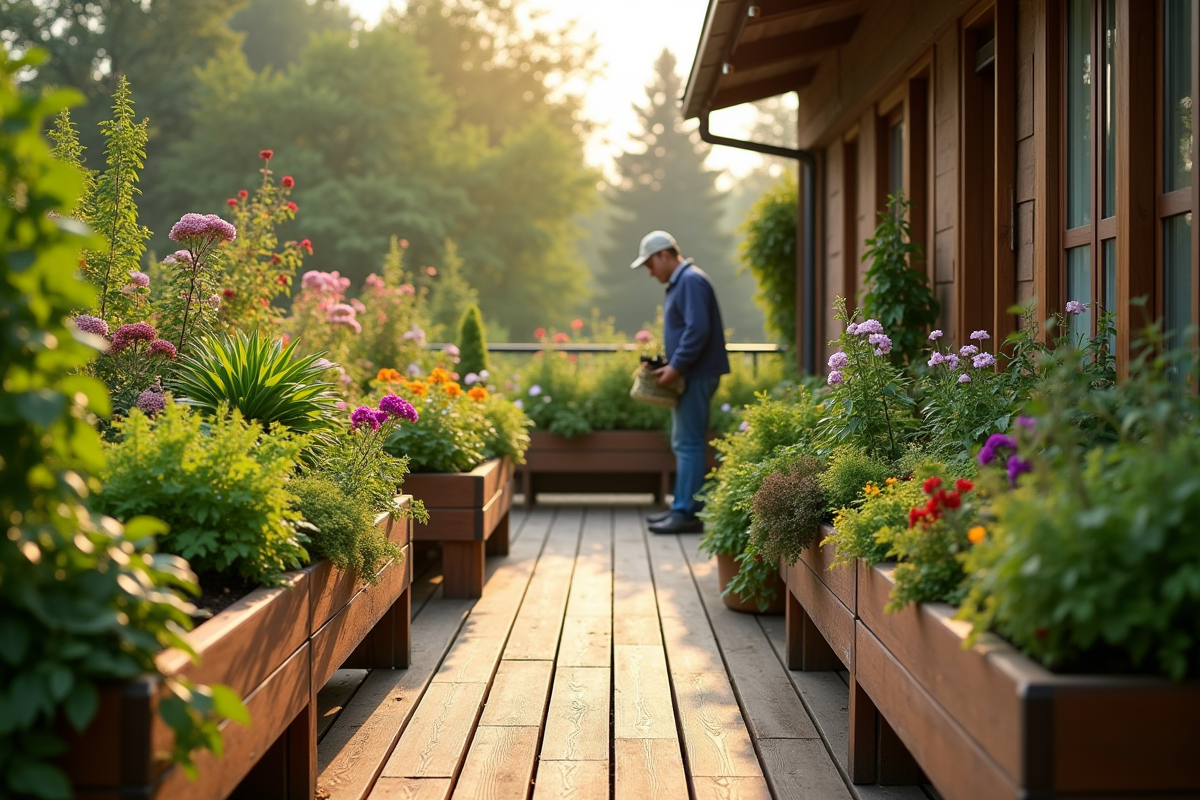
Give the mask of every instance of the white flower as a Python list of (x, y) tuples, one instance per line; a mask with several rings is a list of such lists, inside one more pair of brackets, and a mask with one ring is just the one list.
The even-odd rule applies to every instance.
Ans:
[(536, 397), (542, 394), (542, 386), (535, 384), (529, 387), (528, 392), (529, 396)]

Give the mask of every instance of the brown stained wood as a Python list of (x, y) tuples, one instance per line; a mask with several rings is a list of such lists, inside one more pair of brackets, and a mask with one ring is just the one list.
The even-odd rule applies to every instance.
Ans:
[[(326, 560), (307, 568), (311, 573), (311, 632), (315, 632), (328, 622), (332, 616), (348, 603), (369, 584), (351, 571), (338, 569)], [(411, 539), (412, 519), (395, 519), (389, 514), (380, 514), (376, 521), (376, 528), (384, 531), (389, 540), (404, 549), (406, 560), (412, 552), (406, 547)], [(403, 508), (407, 508), (411, 502), (410, 496), (401, 496), (397, 503)], [(378, 576), (393, 566), (389, 562), (379, 566)]]
[[(672, 676), (677, 699), (684, 742), (688, 756), (689, 773), (694, 776), (750, 777), (762, 775), (762, 770), (754, 751), (750, 735), (726, 673), (702, 673), (676, 674)], [(788, 686), (790, 695), (795, 696)]]
[(694, 777), (693, 782), (696, 800), (773, 800), (766, 779), (759, 777)]
[(849, 681), (849, 713), (847, 771), (851, 781), (856, 784), (873, 783), (877, 780), (877, 756), (878, 712), (874, 702), (863, 687), (856, 679), (856, 673), (851, 671)]
[(370, 800), (444, 800), (449, 797), (452, 781), (448, 778), (419, 779), (415, 778), (392, 778), (382, 777), (375, 785), (370, 795)]
[(1010, 1), (995, 4), (995, 58), (994, 111), (995, 141), (992, 167), (994, 178), (993, 222), (993, 300), (992, 335), (998, 343), (1017, 329), (1017, 317), (1007, 310), (1016, 302), (1016, 268), (1014, 231), (1016, 208), (1016, 18), (1016, 4)]
[(662, 739), (633, 739), (617, 738), (614, 743), (615, 765), (614, 797), (618, 800), (680, 800), (689, 796), (688, 787), (678, 740), (674, 737)]
[(513, 726), (491, 727), (481, 725), (476, 732), (452, 797), (456, 800), (507, 800), (526, 797), (529, 791), (537, 753), (539, 728), (535, 727)]
[(662, 637), (659, 618), (655, 616), (633, 616), (614, 613), (613, 627), (614, 625), (613, 638), (615, 644), (624, 645), (661, 645)]
[(614, 647), (614, 725), (616, 738), (678, 738), (665, 657), (660, 647), (619, 645)]
[(603, 616), (569, 616), (565, 618), (559, 648), (558, 667), (609, 667), (611, 663), (612, 643), (612, 618)]
[[(970, 800), (974, 798), (1018, 798), (1022, 794), (1007, 780), (1002, 771), (917, 683), (871, 632), (860, 622), (857, 627), (855, 680), (867, 694), (910, 751), (945, 800)], [(857, 734), (852, 730), (852, 749)]]
[(838, 771), (823, 742), (818, 739), (759, 739), (757, 743), (763, 759), (764, 770), (778, 800), (808, 800), (815, 797), (824, 800), (850, 800), (851, 794)]
[(540, 726), (545, 708), (545, 700), (550, 691), (553, 663), (549, 661), (512, 661), (506, 660), (501, 662), (488, 696), (480, 722), (481, 726)]
[(431, 509), (470, 508), (482, 507), (513, 475), (513, 465), (509, 460), (496, 458), (488, 460), (467, 473), (418, 473), (405, 476), (404, 492), (425, 503), (426, 507)]
[(533, 796), (533, 800), (607, 800), (610, 796), (610, 775), (609, 763), (607, 759), (603, 761), (552, 761), (542, 760), (538, 763)]
[[(1034, 130), (1036, 161), (1035, 183), (1036, 207), (1034, 218), (1034, 288), (1040, 315), (1043, 319), (1050, 310), (1062, 307), (1060, 283), (1063, 255), (1061, 249), (1061, 102), (1063, 47), (1060, 0), (1036, 0), (1034, 71), (1034, 115), (1038, 122)], [(1041, 327), (1038, 337), (1046, 342), (1054, 335)], [(1118, 187), (1120, 183), (1120, 159), (1118, 159)]]
[[(797, 599), (813, 625), (845, 667), (852, 666), (854, 634), (854, 614), (845, 606), (838, 599), (810, 568), (801, 561), (789, 568), (788, 577), (788, 589)], [(819, 656), (819, 647), (812, 645), (814, 656)]]
[(471, 737), (487, 688), (485, 683), (431, 683), (382, 772), (382, 776), (415, 778), (438, 777), (452, 778), (456, 775)]
[(482, 596), (486, 565), (485, 541), (444, 541), (443, 546), (444, 593), (447, 598), (478, 598)]
[[(510, 540), (510, 519), (511, 511), (506, 510), (488, 535), (485, 550), (486, 556), (505, 556), (509, 554)], [(512, 493), (516, 488), (510, 488), (509, 506), (511, 507)], [(509, 487), (516, 487), (510, 481)]]
[(317, 735), (319, 739), (324, 737), (351, 698), (368, 676), (368, 669), (339, 669), (317, 693)]
[(570, 439), (546, 432), (535, 431), (530, 434), (531, 443), (526, 455), (527, 461), (548, 452), (567, 452), (586, 455), (593, 455), (600, 452), (614, 451), (629, 454), (638, 454), (652, 452), (670, 451), (669, 439), (665, 433), (658, 431), (597, 431), (583, 436)]
[(610, 674), (607, 668), (560, 668), (556, 672), (545, 727), (545, 734), (540, 755), (541, 760), (580, 761), (605, 761), (609, 756)]

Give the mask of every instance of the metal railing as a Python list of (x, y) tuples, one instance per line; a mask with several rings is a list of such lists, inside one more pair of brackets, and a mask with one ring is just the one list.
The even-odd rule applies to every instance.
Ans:
[[(556, 351), (575, 354), (637, 351), (641, 346), (634, 343), (536, 343), (488, 343), (487, 348), (489, 353), (531, 354), (544, 351)], [(753, 369), (757, 375), (759, 355), (782, 355), (788, 350), (785, 346), (774, 343), (726, 343), (727, 353), (751, 354)], [(425, 349), (441, 351), (452, 343), (425, 343)]]

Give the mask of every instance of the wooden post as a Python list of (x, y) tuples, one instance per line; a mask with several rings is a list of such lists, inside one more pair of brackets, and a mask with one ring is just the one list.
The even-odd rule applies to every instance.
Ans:
[(443, 569), (444, 573), (443, 596), (448, 599), (476, 599), (482, 596), (485, 573), (486, 543), (480, 539), (468, 541), (447, 541), (443, 543)]
[(895, 731), (880, 714), (877, 721), (878, 737), (878, 753), (877, 776), (878, 783), (882, 785), (914, 785), (924, 782), (924, 776), (919, 766)]
[(877, 737), (878, 714), (874, 704), (856, 680), (853, 670), (851, 670), (849, 692), (850, 709), (849, 718), (848, 769), (850, 780), (855, 784), (874, 783), (876, 779)]
[(790, 588), (785, 588), (786, 593), (785, 616), (785, 653), (786, 667), (790, 670), (804, 670), (803, 657), (804, 623), (808, 616)]
[(505, 556), (509, 554), (510, 523), (510, 512), (506, 512), (486, 541), (486, 555), (494, 555)]
[(281, 737), (287, 741), (287, 800), (307, 800), (316, 796), (318, 768), (316, 725), (317, 711), (316, 694), (319, 687), (310, 686), (310, 702), (304, 707)]

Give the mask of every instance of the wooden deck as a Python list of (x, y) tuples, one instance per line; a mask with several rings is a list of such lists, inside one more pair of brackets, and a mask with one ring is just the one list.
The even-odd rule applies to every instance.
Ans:
[(718, 596), (715, 563), (697, 553), (698, 535), (656, 536), (645, 532), (645, 508), (590, 499), (591, 505), (542, 506), (529, 512), (513, 510), (510, 556), (489, 558), (484, 596), (477, 600), (444, 600), (437, 556), (418, 560), (414, 583), (413, 664), (408, 670), (341, 670), (320, 693), (320, 797), (332, 800), (457, 798), (615, 798), (621, 799), (800, 798), (807, 800), (923, 800), (934, 795), (916, 787), (851, 786), (846, 777), (848, 688), (838, 673), (790, 672), (783, 667), (783, 617), (756, 617), (728, 611)]

